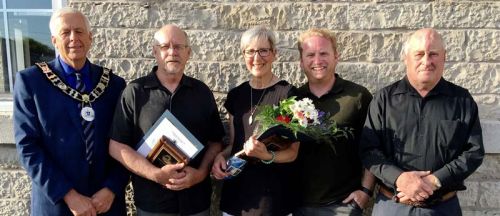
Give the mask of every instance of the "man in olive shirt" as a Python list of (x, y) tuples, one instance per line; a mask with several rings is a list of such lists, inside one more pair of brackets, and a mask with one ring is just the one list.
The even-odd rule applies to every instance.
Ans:
[(463, 181), (482, 164), (484, 151), (477, 106), (470, 94), (467, 90), (451, 83), (442, 78), (446, 53), (441, 36), (434, 29), (421, 29), (411, 35), (403, 48), (403, 57), (407, 72), (403, 79), (382, 89), (375, 96), (370, 106), (363, 133), (361, 144), (361, 152), (364, 165), (380, 180), (381, 186), (374, 209), (373, 214), (386, 216), (395, 215), (461, 215), (461, 209), (455, 191), (466, 189)]
[[(312, 100), (316, 108), (332, 115), (333, 119), (337, 122), (339, 127), (348, 127), (353, 129), (353, 134), (335, 141), (331, 144), (317, 141), (303, 141), (297, 161), (299, 168), (298, 173), (300, 173), (298, 187), (300, 191), (300, 206), (293, 215), (306, 216), (313, 215), (317, 216), (330, 215), (361, 215), (371, 195), (375, 177), (363, 168), (358, 153), (358, 145), (359, 137), (370, 101), (372, 97), (366, 88), (352, 82), (343, 79), (335, 73), (335, 68), (338, 62), (338, 54), (336, 48), (336, 39), (328, 30), (318, 29), (311, 29), (301, 34), (299, 41), (299, 49), (301, 56), (301, 67), (305, 72), (309, 82), (299, 88), (297, 94), (298, 98), (308, 97)], [(334, 145), (335, 151), (330, 145)]]

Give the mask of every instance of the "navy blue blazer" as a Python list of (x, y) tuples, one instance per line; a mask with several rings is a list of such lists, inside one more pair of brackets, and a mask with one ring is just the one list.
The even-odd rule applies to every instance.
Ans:
[[(122, 78), (112, 73), (108, 88), (102, 95), (91, 104), (95, 112), (94, 126), (95, 130), (94, 141), (93, 164), (89, 165), (85, 157), (85, 146), (82, 130), (80, 112), (77, 101), (53, 86), (38, 67), (32, 66), (16, 74), (14, 89), (14, 116), (13, 114), (16, 146), (21, 163), (32, 180), (31, 203), (31, 215), (72, 215), (63, 199), (66, 193), (72, 188), (82, 194), (90, 197), (105, 186), (115, 193), (115, 199), (111, 208), (107, 215), (126, 215), (126, 210), (124, 196), (124, 189), (128, 181), (128, 172), (116, 161), (110, 157), (108, 152), (109, 138), (109, 132), (115, 107), (120, 95), (126, 84)], [(91, 64), (91, 78), (93, 86), (97, 84), (103, 71), (103, 67)], [(64, 81), (63, 69), (58, 60), (56, 59), (48, 63), (49, 67)]]

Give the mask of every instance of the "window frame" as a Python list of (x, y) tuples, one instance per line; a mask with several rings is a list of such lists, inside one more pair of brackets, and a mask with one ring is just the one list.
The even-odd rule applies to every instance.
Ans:
[[(9, 93), (0, 93), (0, 115), (3, 115), (5, 113), (12, 113), (13, 109), (13, 97), (12, 97), (14, 81), (14, 73), (12, 63), (11, 49), (10, 49), (12, 45), (9, 39), (8, 40), (9, 34), (8, 13), (13, 12), (22, 12), (33, 13), (48, 12), (52, 13), (53, 11), (63, 7), (67, 6), (67, 0), (52, 0), (52, 9), (23, 9), (19, 8), (13, 9), (7, 9), (7, 0), (0, 0), (4, 4), (0, 6), (0, 13), (3, 18), (4, 32), (3, 32), (6, 38), (5, 49), (6, 47), (6, 61), (8, 73), (8, 77), (4, 77), (9, 79)], [(49, 28), (47, 24), (47, 29)], [(57, 50), (56, 53), (57, 56)]]

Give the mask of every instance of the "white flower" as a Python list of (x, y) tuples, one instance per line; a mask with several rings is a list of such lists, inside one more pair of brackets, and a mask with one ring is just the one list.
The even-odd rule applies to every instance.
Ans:
[(310, 124), (316, 125), (319, 124), (318, 116), (318, 112), (313, 104), (311, 99), (307, 98), (303, 98), (303, 99), (298, 101), (293, 104), (290, 105), (290, 108), (293, 112), (293, 118), (297, 119), (302, 127), (306, 127)]

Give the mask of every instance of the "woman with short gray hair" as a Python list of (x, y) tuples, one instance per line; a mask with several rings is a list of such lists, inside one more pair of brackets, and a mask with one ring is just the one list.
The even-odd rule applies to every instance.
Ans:
[[(296, 142), (286, 149), (274, 151), (268, 150), (265, 144), (257, 140), (253, 132), (256, 126), (255, 119), (258, 113), (257, 107), (263, 105), (276, 105), (282, 100), (288, 97), (290, 92), (294, 87), (286, 81), (280, 79), (272, 73), (272, 64), (276, 59), (276, 40), (273, 32), (262, 26), (258, 26), (245, 31), (241, 38), (241, 49), (247, 68), (251, 75), (251, 79), (230, 90), (224, 105), (229, 114), (229, 144), (222, 152), (217, 155), (212, 168), (212, 174), (217, 179), (225, 179), (222, 191), (220, 207), (224, 215), (270, 215), (277, 216), (290, 214), (294, 205), (293, 192), (291, 182), (293, 182), (291, 162), (296, 159), (300, 143)], [(231, 175), (226, 170), (226, 160), (232, 155), (240, 151), (250, 158), (245, 167), (237, 176), (227, 179)]]

